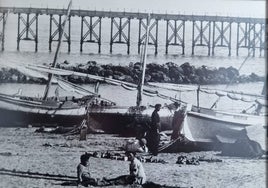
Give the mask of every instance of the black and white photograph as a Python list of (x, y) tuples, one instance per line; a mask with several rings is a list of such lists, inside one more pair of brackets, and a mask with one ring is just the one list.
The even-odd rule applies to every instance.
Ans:
[(81, 188), (85, 187), (130, 188), (235, 188), (239, 187), (256, 188), (266, 188), (267, 146), (267, 32), (266, 0), (96, 0), (0, 0), (0, 188)]

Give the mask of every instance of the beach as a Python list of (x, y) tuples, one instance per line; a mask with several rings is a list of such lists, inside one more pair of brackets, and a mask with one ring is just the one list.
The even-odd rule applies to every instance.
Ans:
[[(79, 141), (79, 135), (73, 135), (67, 136), (59, 134), (43, 133), (35, 132), (37, 128), (1, 128), (0, 135), (0, 187), (6, 188), (27, 187), (50, 187), (54, 188), (59, 187), (66, 187), (61, 184), (67, 182), (68, 178), (61, 180), (54, 178), (50, 175), (60, 175), (63, 177), (76, 177), (76, 168), (79, 163), (80, 155), (86, 152), (92, 152), (96, 151), (100, 153), (110, 152), (123, 153), (120, 148), (129, 138), (117, 136), (119, 135), (96, 134), (87, 134), (87, 141)], [(266, 186), (266, 159), (256, 159), (232, 157), (220, 156), (218, 152), (208, 151), (210, 152), (174, 153), (161, 153), (155, 158), (167, 162), (165, 163), (159, 163), (145, 162), (143, 163), (148, 181), (163, 185), (178, 187), (255, 187), (261, 188)], [(129, 161), (100, 158), (96, 158), (90, 157), (90, 169), (91, 175), (95, 178), (113, 178), (122, 175), (128, 174), (129, 165)], [(203, 157), (206, 159), (216, 159), (214, 160), (200, 161), (200, 165), (180, 164), (176, 164), (178, 156), (197, 157)], [(33, 173), (48, 174), (38, 178), (28, 173)], [(25, 176), (15, 176), (19, 171)], [(132, 187), (130, 186), (107, 186), (110, 187)], [(68, 187), (78, 187), (69, 185)]]

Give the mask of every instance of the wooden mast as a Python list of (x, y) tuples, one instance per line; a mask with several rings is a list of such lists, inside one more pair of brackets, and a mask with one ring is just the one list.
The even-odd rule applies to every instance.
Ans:
[[(67, 21), (70, 14), (72, 4), (72, 0), (70, 0), (70, 1), (67, 8), (67, 12), (64, 20), (62, 25), (59, 25), (59, 40), (57, 46), (57, 47), (51, 67), (55, 67), (57, 63), (57, 59), (58, 57), (61, 44), (62, 40), (62, 35), (63, 37), (65, 25)], [(49, 73), (48, 77), (48, 81), (46, 86), (43, 98), (44, 100), (47, 99), (47, 98), (51, 84), (52, 78), (53, 78), (53, 74), (51, 73)]]
[(141, 61), (142, 59), (142, 71), (141, 80), (139, 81), (138, 88), (137, 98), (136, 105), (137, 106), (139, 107), (141, 105), (142, 99), (143, 88), (145, 75), (146, 66), (147, 54), (147, 49), (149, 37), (149, 33), (150, 19), (150, 14), (149, 12), (147, 19), (146, 35), (145, 42), (144, 50), (143, 55)]

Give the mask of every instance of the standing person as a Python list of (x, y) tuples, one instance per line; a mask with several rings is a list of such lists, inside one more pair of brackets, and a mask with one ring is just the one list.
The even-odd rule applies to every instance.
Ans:
[(159, 134), (161, 127), (160, 121), (160, 117), (158, 113), (159, 112), (161, 108), (161, 104), (156, 104), (155, 106), (155, 110), (153, 112), (151, 116), (151, 125), (149, 129), (147, 134), (147, 138), (148, 148), (151, 153), (156, 156), (158, 153), (159, 138)]
[(182, 125), (185, 115), (185, 110), (186, 112), (185, 108), (182, 107), (181, 108), (179, 103), (176, 102), (174, 103), (175, 109), (172, 122), (172, 127), (173, 131), (171, 137), (172, 140), (175, 140), (181, 136), (182, 126), (184, 125)]

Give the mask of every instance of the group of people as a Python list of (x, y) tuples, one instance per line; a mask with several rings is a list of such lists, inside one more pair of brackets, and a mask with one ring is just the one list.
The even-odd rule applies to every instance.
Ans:
[[(78, 182), (89, 185), (115, 185), (138, 184), (145, 184), (146, 180), (145, 172), (142, 164), (135, 156), (136, 152), (140, 152), (145, 153), (149, 152), (153, 155), (158, 155), (158, 148), (160, 140), (160, 136), (159, 134), (161, 127), (160, 117), (158, 113), (161, 108), (161, 104), (156, 104), (153, 112), (151, 116), (151, 123), (148, 130), (147, 130), (145, 138), (143, 138), (128, 140), (124, 148), (127, 152), (127, 157), (130, 162), (129, 169), (129, 175), (125, 175), (121, 176), (111, 179), (104, 178), (100, 180), (99, 179), (95, 179), (91, 177), (90, 173), (85, 170), (89, 165), (89, 161), (90, 155), (88, 154), (83, 154), (80, 159), (81, 161), (77, 168)], [(181, 125), (183, 118), (184, 114), (182, 110), (179, 109), (180, 105), (175, 102), (174, 107), (175, 111), (172, 123), (173, 132), (171, 136), (173, 140), (178, 138), (181, 131)]]
[(77, 167), (77, 171), (78, 183), (83, 185), (86, 186), (91, 185), (95, 186), (116, 185), (121, 185), (136, 184), (141, 185), (145, 183), (146, 181), (146, 177), (144, 169), (142, 163), (135, 157), (135, 153), (133, 152), (128, 152), (126, 154), (130, 162), (129, 167), (129, 174), (127, 175), (123, 175), (115, 178), (109, 179), (106, 178), (98, 179), (93, 178), (88, 170), (89, 166), (89, 164), (90, 154), (86, 153), (80, 156), (80, 162)]
[[(157, 113), (159, 112), (161, 108), (161, 104), (156, 104), (153, 112), (151, 116), (151, 122), (149, 127), (144, 138), (140, 138), (133, 140), (128, 140), (124, 148), (126, 151), (141, 152), (149, 152), (154, 155), (158, 155), (158, 148), (160, 140), (161, 123), (160, 119), (160, 115)], [(172, 104), (172, 108), (174, 112), (172, 123), (172, 127), (173, 131), (171, 137), (172, 140), (176, 140), (180, 136), (182, 129), (182, 122), (184, 118), (185, 114), (185, 111), (181, 108), (179, 103), (175, 102), (176, 103)]]

